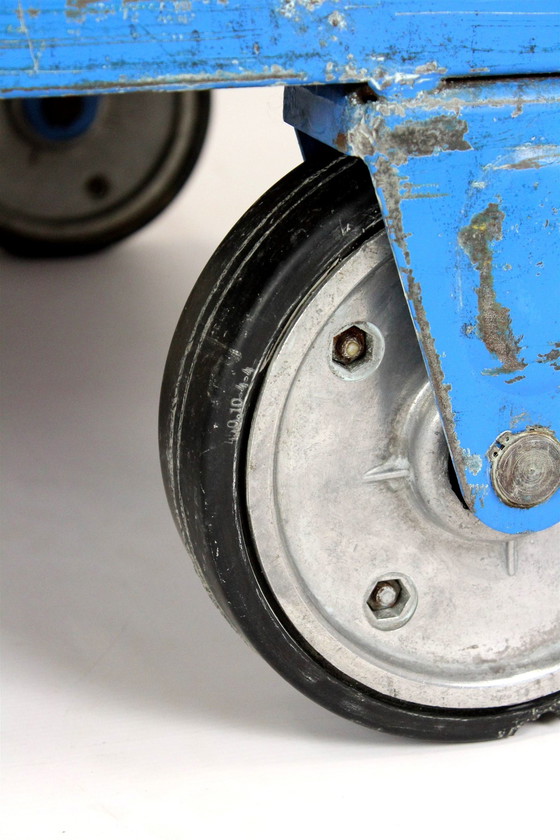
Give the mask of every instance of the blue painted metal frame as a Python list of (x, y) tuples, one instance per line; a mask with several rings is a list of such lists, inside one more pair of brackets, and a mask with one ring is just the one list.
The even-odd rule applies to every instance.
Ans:
[(0, 95), (19, 96), (78, 91), (106, 92), (141, 88), (206, 87), (267, 84), (304, 84), (370, 81), (381, 91), (421, 84), (432, 85), (442, 77), (555, 73), (560, 67), (560, 6), (556, 0), (497, 0), (399, 0), (202, 0), (0, 0)]
[(388, 228), (393, 250), (430, 374), (462, 488), (480, 520), (508, 534), (544, 529), (559, 520), (560, 492), (541, 505), (526, 510), (504, 506), (491, 485), (489, 452), (500, 434), (508, 430), (519, 432), (538, 425), (559, 433), (560, 312), (560, 79), (443, 84), (435, 93), (390, 101), (336, 87), (287, 90), (285, 119), (300, 130), (344, 152), (361, 157), (368, 163)]
[[(532, 510), (509, 509), (497, 499), (490, 484), (487, 451), (501, 432), (536, 425), (559, 430), (556, 384), (559, 352), (557, 279), (560, 266), (558, 226), (560, 101), (558, 81), (541, 78), (533, 81), (483, 82), (493, 76), (548, 76), (560, 70), (560, 3), (553, 0), (487, 0), (337, 0), (0, 0), (0, 97), (19, 97), (73, 93), (105, 93), (139, 89), (176, 89), (279, 84), (295, 87), (287, 96), (287, 119), (307, 134), (367, 160), (376, 187), (463, 488), (482, 520), (508, 533), (540, 529), (558, 520), (558, 496)], [(380, 95), (374, 100), (336, 85), (358, 83)]]

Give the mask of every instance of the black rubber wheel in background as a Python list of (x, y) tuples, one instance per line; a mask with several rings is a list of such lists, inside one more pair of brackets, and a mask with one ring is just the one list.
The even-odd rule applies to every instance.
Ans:
[(272, 354), (307, 297), (336, 266), (383, 227), (380, 214), (376, 211), (368, 172), (360, 160), (337, 158), (319, 163), (308, 161), (278, 183), (242, 218), (211, 259), (191, 295), (175, 333), (164, 376), (160, 413), (160, 453), (166, 493), (179, 531), (212, 598), (232, 624), (277, 671), (309, 697), (342, 716), (380, 730), (430, 739), (461, 741), (494, 739), (513, 733), (521, 724), (560, 709), (560, 694), (512, 707), (453, 710), (417, 705), (381, 695), (347, 678), (310, 648), (284, 614), (264, 578), (249, 527), (245, 496), (246, 451), (253, 412)]
[(84, 96), (7, 100), (0, 103), (0, 246), (22, 257), (63, 257), (93, 252), (113, 244), (136, 231), (165, 209), (182, 188), (197, 161), (207, 132), (210, 110), (210, 93), (206, 91), (140, 92), (99, 96)]

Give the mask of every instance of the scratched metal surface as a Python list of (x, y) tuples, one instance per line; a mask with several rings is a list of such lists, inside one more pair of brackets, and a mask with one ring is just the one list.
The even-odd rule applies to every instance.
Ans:
[(435, 0), (428, 5), (425, 0), (248, 0), (52, 0), (0, 0), (0, 94), (4, 96), (88, 90), (100, 92), (147, 87), (200, 87), (271, 84), (302, 84), (373, 80), (379, 89), (425, 82), (428, 86), (442, 76), (552, 73), (560, 68), (560, 7), (557, 0), (496, 0)]
[(406, 102), (362, 101), (358, 92), (349, 95), (343, 88), (292, 88), (286, 92), (286, 119), (299, 129), (368, 163), (382, 206), (399, 271), (419, 333), (460, 479), (481, 521), (506, 533), (540, 530), (559, 520), (560, 492), (538, 507), (522, 511), (502, 504), (491, 486), (489, 450), (498, 436), (506, 430), (518, 432), (537, 424), (560, 433), (560, 297), (557, 290), (560, 267), (560, 79), (542, 79), (524, 82), (481, 82), (444, 85), (436, 94), (423, 94)]

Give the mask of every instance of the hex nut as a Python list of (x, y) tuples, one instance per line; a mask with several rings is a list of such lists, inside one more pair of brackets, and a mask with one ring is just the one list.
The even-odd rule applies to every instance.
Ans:
[(355, 322), (340, 329), (332, 336), (330, 350), (330, 362), (331, 370), (341, 378), (348, 380), (361, 380), (377, 369), (384, 355), (385, 343), (382, 335), (378, 328), (367, 322)]
[(396, 579), (391, 581), (382, 581), (376, 584), (368, 600), (368, 604), (375, 613), (385, 609), (396, 609), (402, 594), (402, 588), (400, 584)]
[(397, 629), (407, 623), (415, 612), (418, 601), (416, 589), (409, 577), (400, 573), (393, 573), (378, 577), (369, 593), (366, 602), (368, 618), (379, 629), (388, 630)]
[(334, 337), (332, 357), (334, 362), (347, 367), (354, 365), (360, 361), (365, 357), (368, 350), (368, 345), (367, 336), (364, 330), (358, 326), (354, 325), (349, 327)]

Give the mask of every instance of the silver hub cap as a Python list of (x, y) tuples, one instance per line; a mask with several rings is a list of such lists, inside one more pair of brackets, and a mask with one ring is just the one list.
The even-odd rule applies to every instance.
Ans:
[[(450, 481), (448, 452), (410, 319), (384, 234), (378, 235), (340, 267), (308, 303), (286, 335), (270, 365), (254, 416), (248, 452), (247, 495), (250, 520), (260, 563), (279, 604), (307, 643), (342, 673), (376, 691), (410, 702), (448, 708), (498, 707), (528, 701), (560, 690), (560, 527), (514, 539), (485, 527), (464, 507)], [(354, 325), (364, 332), (368, 348), (355, 363), (338, 364), (332, 341)]]

